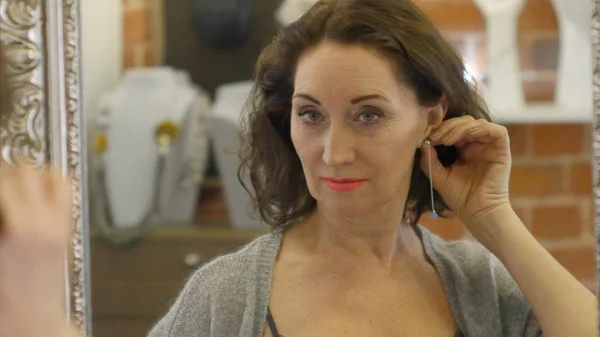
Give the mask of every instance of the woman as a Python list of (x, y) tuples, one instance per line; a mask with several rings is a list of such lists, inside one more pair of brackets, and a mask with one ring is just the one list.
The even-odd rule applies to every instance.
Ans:
[[(482, 104), (464, 76), (465, 69), (458, 54), (411, 1), (335, 0), (318, 2), (300, 20), (283, 30), (258, 60), (256, 84), (247, 115), (241, 174), (249, 173), (257, 212), (274, 230), (235, 253), (218, 258), (195, 272), (166, 316), (150, 331), (150, 337), (247, 336), (539, 336), (596, 336), (596, 299), (537, 243), (510, 206), (508, 186), (511, 163), (508, 135), (504, 127), (491, 123)], [(460, 218), (480, 244), (465, 241), (448, 243), (416, 224), (423, 213), (440, 214), (450, 211)], [(5, 214), (26, 213), (27, 208), (3, 200)]]

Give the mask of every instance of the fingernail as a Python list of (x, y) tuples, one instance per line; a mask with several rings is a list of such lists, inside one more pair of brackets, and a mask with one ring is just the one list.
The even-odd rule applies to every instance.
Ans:
[(470, 134), (477, 132), (479, 129), (479, 127), (477, 126), (474, 127), (469, 129), (466, 131)]
[(437, 138), (440, 134), (442, 132), (438, 129), (436, 130), (435, 130), (430, 134), (430, 138), (433, 139)]

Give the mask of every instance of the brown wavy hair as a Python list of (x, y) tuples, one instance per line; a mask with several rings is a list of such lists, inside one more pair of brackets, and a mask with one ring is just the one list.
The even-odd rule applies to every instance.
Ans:
[[(473, 82), (465, 77), (465, 68), (459, 53), (442, 35), (426, 15), (411, 0), (321, 0), (314, 5), (297, 21), (282, 29), (270, 44), (260, 54), (255, 71), (255, 83), (242, 116), (242, 145), (239, 153), (241, 161), (237, 177), (253, 198), (254, 207), (261, 219), (273, 228), (287, 227), (315, 210), (317, 203), (309, 192), (299, 157), (295, 151), (290, 134), (291, 103), (294, 90), (294, 77), (297, 60), (303, 51), (324, 41), (364, 46), (380, 51), (394, 63), (399, 72), (398, 78), (415, 92), (419, 105), (432, 107), (438, 104), (445, 93), (447, 100), (446, 120), (467, 114), (477, 119), (490, 119), (484, 104), (477, 93)], [(403, 216), (414, 226), (422, 214), (431, 210), (428, 179), (419, 167), (421, 151), (416, 150), (407, 202)], [(444, 166), (448, 166), (458, 159), (459, 154), (454, 147), (437, 146), (438, 155)], [(445, 214), (449, 209), (438, 193), (434, 191), (435, 210), (440, 214)], [(247, 186), (245, 178), (249, 178), (252, 187)]]

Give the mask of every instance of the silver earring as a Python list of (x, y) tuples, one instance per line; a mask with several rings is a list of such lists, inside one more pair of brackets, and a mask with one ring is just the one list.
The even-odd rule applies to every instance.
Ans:
[(431, 156), (431, 152), (430, 150), (432, 145), (430, 139), (426, 139), (424, 142), (424, 146), (425, 146), (427, 150), (428, 162), (429, 180), (430, 195), (431, 203), (431, 212), (429, 216), (431, 219), (435, 219), (439, 217), (434, 207), (434, 198), (432, 182), (432, 173)]

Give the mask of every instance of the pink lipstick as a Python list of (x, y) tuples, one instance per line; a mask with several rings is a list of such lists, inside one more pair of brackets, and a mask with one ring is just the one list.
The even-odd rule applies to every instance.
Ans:
[(342, 179), (330, 178), (321, 178), (326, 183), (328, 187), (335, 191), (341, 191), (339, 192), (347, 191), (351, 191), (359, 187), (364, 184), (368, 180), (364, 179), (356, 179), (346, 178)]

